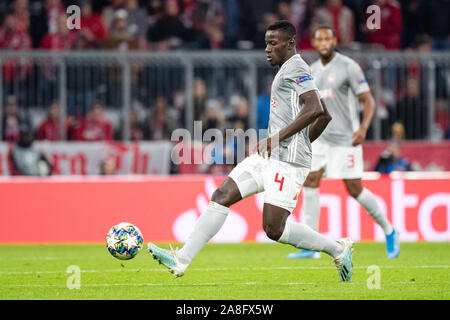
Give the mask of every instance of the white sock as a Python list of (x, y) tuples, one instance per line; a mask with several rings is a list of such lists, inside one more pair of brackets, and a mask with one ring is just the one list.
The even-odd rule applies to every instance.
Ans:
[(339, 243), (324, 236), (315, 231), (308, 226), (304, 224), (291, 222), (287, 221), (283, 233), (278, 242), (292, 245), (299, 249), (305, 249), (313, 251), (323, 251), (325, 252), (334, 258), (340, 254), (341, 254), (343, 250), (343, 246)]
[(319, 189), (317, 188), (303, 187), (303, 202), (305, 218), (305, 223), (311, 228), (316, 231), (318, 231), (318, 226), (320, 213), (319, 194)]
[(392, 226), (388, 220), (386, 216), (381, 210), (373, 194), (369, 190), (364, 188), (360, 195), (356, 199), (367, 211), (381, 227), (386, 235), (391, 234), (393, 230)]
[(205, 212), (201, 215), (183, 247), (180, 249), (178, 257), (181, 263), (186, 264), (190, 264), (192, 260), (195, 256), (211, 238), (219, 232), (227, 217), (229, 212), (229, 208), (211, 201), (208, 206)]

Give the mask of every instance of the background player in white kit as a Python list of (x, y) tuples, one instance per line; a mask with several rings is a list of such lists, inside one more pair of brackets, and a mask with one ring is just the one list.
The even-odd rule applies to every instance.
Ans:
[[(368, 85), (360, 66), (353, 60), (335, 51), (337, 40), (334, 30), (327, 26), (320, 26), (313, 32), (313, 45), (321, 57), (311, 65), (312, 76), (333, 119), (321, 135), (312, 145), (312, 168), (304, 184), (303, 196), (305, 223), (318, 232), (318, 226), (320, 210), (318, 186), (322, 177), (343, 179), (347, 190), (351, 196), (359, 202), (382, 228), (386, 236), (387, 255), (390, 259), (398, 257), (400, 250), (398, 233), (389, 222), (377, 203), (373, 194), (367, 189), (363, 188), (361, 180), (363, 169), (362, 145), (364, 141), (375, 110), (375, 104)], [(320, 253), (307, 250), (302, 250), (295, 253), (289, 254), (287, 258), (320, 258)], [(357, 107), (358, 101), (364, 105), (364, 113), (361, 125), (357, 116)]]
[(267, 60), (273, 66), (278, 65), (280, 69), (274, 79), (272, 87), (268, 138), (259, 141), (254, 154), (246, 158), (238, 164), (217, 190), (213, 194), (207, 209), (203, 212), (183, 247), (179, 250), (164, 250), (151, 243), (148, 244), (148, 249), (155, 259), (167, 267), (177, 277), (182, 276), (194, 257), (201, 249), (221, 228), (229, 212), (229, 206), (253, 194), (265, 191), (263, 214), (263, 228), (270, 239), (300, 248), (325, 252), (332, 257), (342, 281), (350, 281), (352, 274), (352, 243), (351, 239), (331, 240), (303, 224), (287, 221), (288, 216), (296, 206), (298, 194), (309, 172), (311, 164), (311, 148), (310, 141), (314, 141), (322, 132), (331, 119), (323, 102), (319, 100), (319, 94), (310, 74), (309, 67), (296, 52), (295, 38), (296, 34), (295, 27), (287, 21), (280, 21), (268, 27), (265, 37)]

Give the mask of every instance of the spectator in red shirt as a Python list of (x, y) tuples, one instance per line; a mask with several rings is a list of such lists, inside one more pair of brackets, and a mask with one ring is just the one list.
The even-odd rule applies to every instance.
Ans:
[[(17, 30), (16, 25), (16, 19), (14, 14), (9, 14), (5, 16), (3, 24), (0, 28), (0, 49), (13, 50), (31, 50), (31, 40), (28, 34)], [(31, 69), (31, 64), (21, 61), (20, 65), (16, 59), (12, 58), (13, 59), (6, 59), (2, 61), (2, 70), (3, 80), (8, 83), (11, 83), (15, 80), (23, 80), (29, 73)]]
[(396, 50), (400, 49), (400, 45), (402, 28), (402, 17), (401, 6), (399, 2), (395, 0), (377, 0), (374, 4), (380, 7), (380, 28), (369, 30), (365, 24), (363, 24), (363, 30), (367, 36), (367, 42), (374, 44), (379, 44), (388, 50)]
[(343, 5), (342, 0), (326, 0), (325, 5), (318, 8), (314, 11), (310, 29), (311, 31), (320, 25), (328, 25), (333, 27), (336, 32), (339, 44), (345, 46), (349, 44), (354, 41), (354, 35), (355, 31), (354, 18), (353, 12), (347, 7)]
[(67, 27), (66, 22), (68, 17), (64, 14), (59, 16), (57, 20), (57, 28), (56, 32), (46, 34), (43, 39), (41, 43), (41, 49), (52, 50), (67, 50), (71, 48), (74, 42), (76, 37), (76, 33), (71, 31)]
[(62, 0), (46, 0), (45, 6), (45, 10), (48, 26), (48, 33), (55, 33), (58, 31), (59, 17), (66, 14), (66, 10), (64, 6), (61, 1)]
[(107, 35), (107, 31), (103, 23), (101, 15), (93, 12), (91, 4), (89, 0), (82, 0), (81, 3), (81, 28), (80, 32), (83, 33), (90, 42), (98, 42), (102, 40)]
[(61, 140), (60, 127), (60, 108), (57, 102), (53, 102), (49, 107), (48, 113), (48, 117), (42, 122), (38, 129), (36, 133), (36, 140), (45, 140), (56, 141)]
[(113, 140), (113, 131), (111, 123), (105, 119), (104, 114), (103, 108), (101, 104), (97, 103), (87, 115), (86, 119), (82, 121), (80, 126), (75, 134), (75, 140), (94, 141)]
[(14, 9), (14, 15), (16, 19), (16, 29), (18, 32), (27, 33), (28, 35), (29, 30), (30, 20), (30, 16), (28, 8), (29, 5), (28, 0), (15, 0), (13, 5)]

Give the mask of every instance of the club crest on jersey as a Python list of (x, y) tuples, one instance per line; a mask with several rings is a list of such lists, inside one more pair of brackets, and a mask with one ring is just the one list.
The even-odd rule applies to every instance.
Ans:
[(274, 99), (272, 98), (274, 97), (271, 97), (270, 102), (270, 104), (272, 108), (276, 108), (277, 105)]
[(306, 76), (301, 76), (296, 79), (296, 83), (299, 84), (306, 81), (311, 80), (312, 80), (312, 77), (308, 75), (304, 75)]

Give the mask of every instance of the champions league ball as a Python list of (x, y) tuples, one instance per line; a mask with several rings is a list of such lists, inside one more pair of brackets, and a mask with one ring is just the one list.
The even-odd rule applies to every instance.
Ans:
[(137, 227), (130, 223), (122, 222), (112, 227), (108, 233), (106, 239), (106, 245), (109, 252), (116, 258), (123, 260), (128, 260), (134, 258), (139, 252), (143, 246), (143, 237), (141, 231)]

